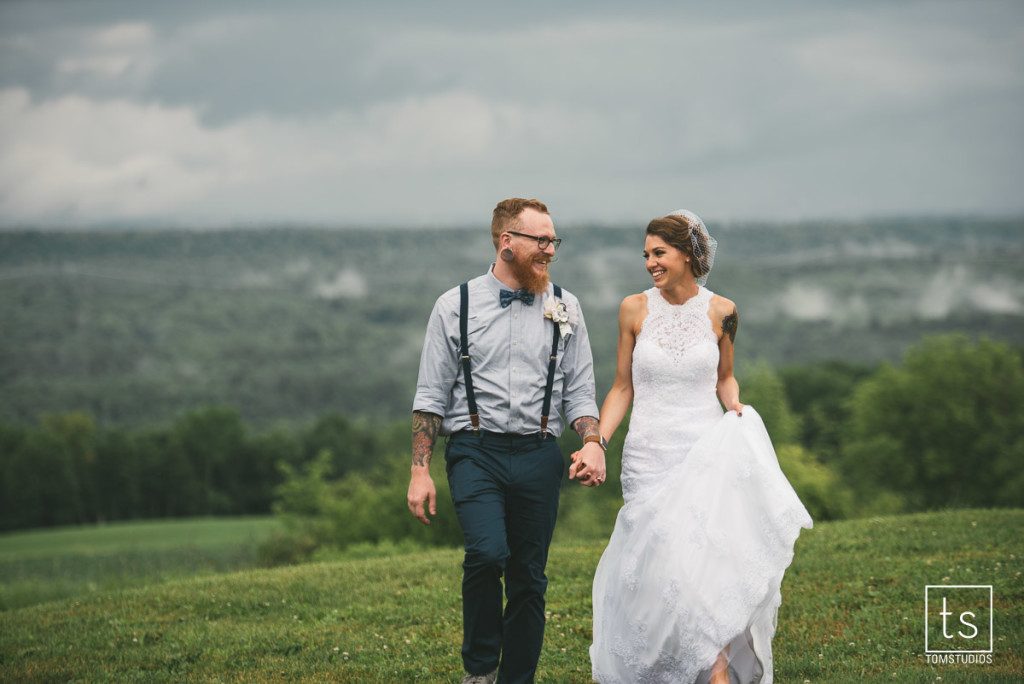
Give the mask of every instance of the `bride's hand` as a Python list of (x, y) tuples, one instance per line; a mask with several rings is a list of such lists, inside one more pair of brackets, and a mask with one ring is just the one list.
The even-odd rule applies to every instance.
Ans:
[[(606, 478), (606, 470), (604, 452), (602, 448), (595, 443), (586, 445), (571, 455), (572, 462), (569, 469), (569, 479), (575, 479), (582, 485), (590, 487), (600, 486)], [(589, 449), (589, 454), (585, 462), (581, 453)]]
[(737, 404), (733, 406), (732, 410), (736, 411), (738, 417), (742, 417), (742, 411), (746, 407), (742, 404), (737, 403)]

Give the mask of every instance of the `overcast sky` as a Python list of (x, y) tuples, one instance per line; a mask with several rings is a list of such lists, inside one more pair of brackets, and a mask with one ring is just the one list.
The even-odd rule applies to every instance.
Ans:
[(493, 204), (507, 196), (537, 197), (548, 203), (556, 223), (639, 223), (686, 206), (709, 220), (778, 220), (948, 214), (1019, 215), (1024, 211), (1024, 3), (1019, 0), (923, 1), (627, 2), (312, 2), (10, 0), (0, 3), (0, 226), (80, 226), (111, 222), (153, 225), (227, 225), (275, 222), (402, 226), (488, 223)]

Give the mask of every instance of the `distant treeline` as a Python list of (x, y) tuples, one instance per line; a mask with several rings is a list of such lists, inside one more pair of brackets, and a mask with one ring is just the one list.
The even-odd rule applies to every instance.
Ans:
[[(188, 412), (167, 426), (132, 430), (98, 427), (87, 414), (73, 413), (46, 416), (38, 426), (0, 425), (0, 528), (5, 530), (143, 518), (280, 513), (289, 530), (269, 552), (280, 561), (305, 556), (322, 547), (343, 547), (362, 542), (457, 544), (460, 536), (447, 498), (441, 442), (433, 462), (441, 510), (429, 529), (414, 520), (404, 505), (409, 473), (409, 421), (400, 420), (377, 424), (329, 413), (307, 427), (253, 432), (233, 408), (207, 407)], [(1024, 507), (1024, 370), (1021, 351), (1002, 343), (955, 336), (928, 338), (909, 350), (900, 365), (863, 366), (840, 362), (820, 362), (775, 370), (764, 364), (745, 375), (740, 400), (755, 406), (766, 422), (785, 472), (816, 520), (953, 507)], [(608, 534), (621, 501), (618, 479), (623, 429), (609, 447), (609, 484), (595, 491), (568, 484), (563, 490), (560, 530), (584, 536)], [(578, 437), (570, 433), (560, 439), (565, 455), (578, 448)]]
[(269, 513), (278, 487), (289, 467), (297, 468), (324, 453), (335, 478), (380, 466), (375, 460), (407, 449), (409, 429), (396, 424), (380, 430), (336, 414), (326, 415), (307, 429), (252, 432), (233, 408), (205, 407), (186, 413), (168, 426), (135, 430), (99, 429), (87, 414), (75, 413), (46, 416), (38, 427), (0, 425), (0, 529), (95, 523), (118, 520)]

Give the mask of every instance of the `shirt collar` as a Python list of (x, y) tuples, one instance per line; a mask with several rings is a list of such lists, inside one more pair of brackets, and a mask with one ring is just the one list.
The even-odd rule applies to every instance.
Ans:
[(501, 289), (510, 289), (494, 275), (493, 270), (496, 264), (492, 263), (486, 275), (485, 281), (492, 292), (497, 297)]

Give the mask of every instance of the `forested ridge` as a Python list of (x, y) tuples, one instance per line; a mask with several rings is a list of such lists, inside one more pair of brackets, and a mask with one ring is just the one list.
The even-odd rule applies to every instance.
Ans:
[[(445, 290), (484, 271), (494, 254), (486, 224), (477, 229), (376, 230), (295, 228), (208, 231), (0, 232), (0, 422), (34, 426), (45, 413), (84, 412), (101, 426), (165, 425), (186, 411), (207, 405), (233, 406), (249, 425), (307, 424), (328, 412), (383, 421), (408, 415), (425, 322), (435, 298)], [(741, 322), (737, 350), (739, 376), (761, 361), (777, 367), (832, 359), (866, 365), (898, 360), (908, 347), (926, 336), (955, 331), (1021, 346), (1024, 336), (1024, 220), (908, 219), (854, 223), (745, 224), (710, 225), (720, 241), (718, 260), (708, 286), (738, 303)], [(564, 243), (552, 272), (555, 281), (580, 296), (595, 353), (599, 396), (613, 379), (617, 308), (622, 297), (650, 286), (642, 262), (643, 226), (557, 226)]]

